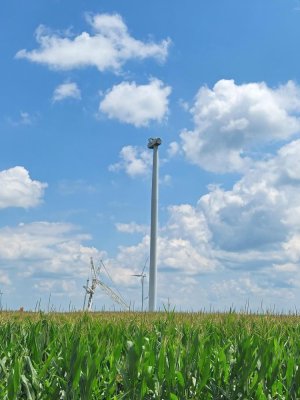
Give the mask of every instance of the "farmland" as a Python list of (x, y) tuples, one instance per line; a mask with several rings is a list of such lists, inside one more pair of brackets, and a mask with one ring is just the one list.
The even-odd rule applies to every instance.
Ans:
[(1, 312), (0, 317), (0, 399), (127, 399), (131, 400), (150, 399), (258, 399), (300, 399), (300, 318), (296, 316), (252, 315), (230, 313), (226, 314), (184, 313), (94, 313), (90, 315), (78, 313), (54, 314)]

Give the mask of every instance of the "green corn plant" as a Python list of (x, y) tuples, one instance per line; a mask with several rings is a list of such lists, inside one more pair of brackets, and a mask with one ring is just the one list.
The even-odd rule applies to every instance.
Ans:
[(113, 400), (126, 399), (137, 400), (164, 399), (178, 400), (219, 399), (300, 399), (300, 350), (299, 346), (300, 318), (295, 316), (252, 315), (226, 314), (190, 314), (167, 312), (152, 314), (124, 313), (102, 313), (91, 315), (76, 313), (45, 315), (41, 313), (35, 314), (2, 313), (0, 321), (0, 400), (21, 399), (43, 400), (52, 399), (98, 399)]

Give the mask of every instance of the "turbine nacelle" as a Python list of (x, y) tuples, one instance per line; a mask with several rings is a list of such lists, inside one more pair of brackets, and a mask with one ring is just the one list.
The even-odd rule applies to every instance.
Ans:
[(163, 141), (159, 138), (149, 138), (148, 141), (148, 145), (147, 145), (149, 149), (153, 149), (154, 147), (158, 147), (162, 142)]

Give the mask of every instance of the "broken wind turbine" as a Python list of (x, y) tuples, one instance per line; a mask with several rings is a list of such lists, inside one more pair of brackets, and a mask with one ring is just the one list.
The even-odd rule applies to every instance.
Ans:
[(93, 261), (92, 256), (90, 260), (91, 268), (91, 286), (89, 286), (89, 279), (87, 280), (87, 284), (82, 287), (85, 289), (85, 294), (83, 307), (83, 311), (91, 311), (92, 307), (92, 303), (94, 294), (97, 287), (98, 286), (115, 302), (122, 306), (125, 310), (129, 310), (129, 306), (127, 305), (125, 301), (120, 294), (118, 294), (100, 279), (100, 272), (102, 267), (106, 272), (109, 277), (108, 272), (102, 260), (100, 260), (100, 265), (96, 268)]

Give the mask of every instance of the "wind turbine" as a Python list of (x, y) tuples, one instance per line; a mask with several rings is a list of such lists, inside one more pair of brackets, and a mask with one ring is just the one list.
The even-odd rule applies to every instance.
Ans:
[(141, 279), (142, 291), (141, 308), (143, 313), (144, 307), (144, 299), (145, 301), (144, 294), (144, 280), (146, 276), (146, 274), (144, 273), (146, 265), (148, 261), (148, 258), (147, 258), (142, 271), (140, 274), (134, 274), (131, 276), (140, 277)]

